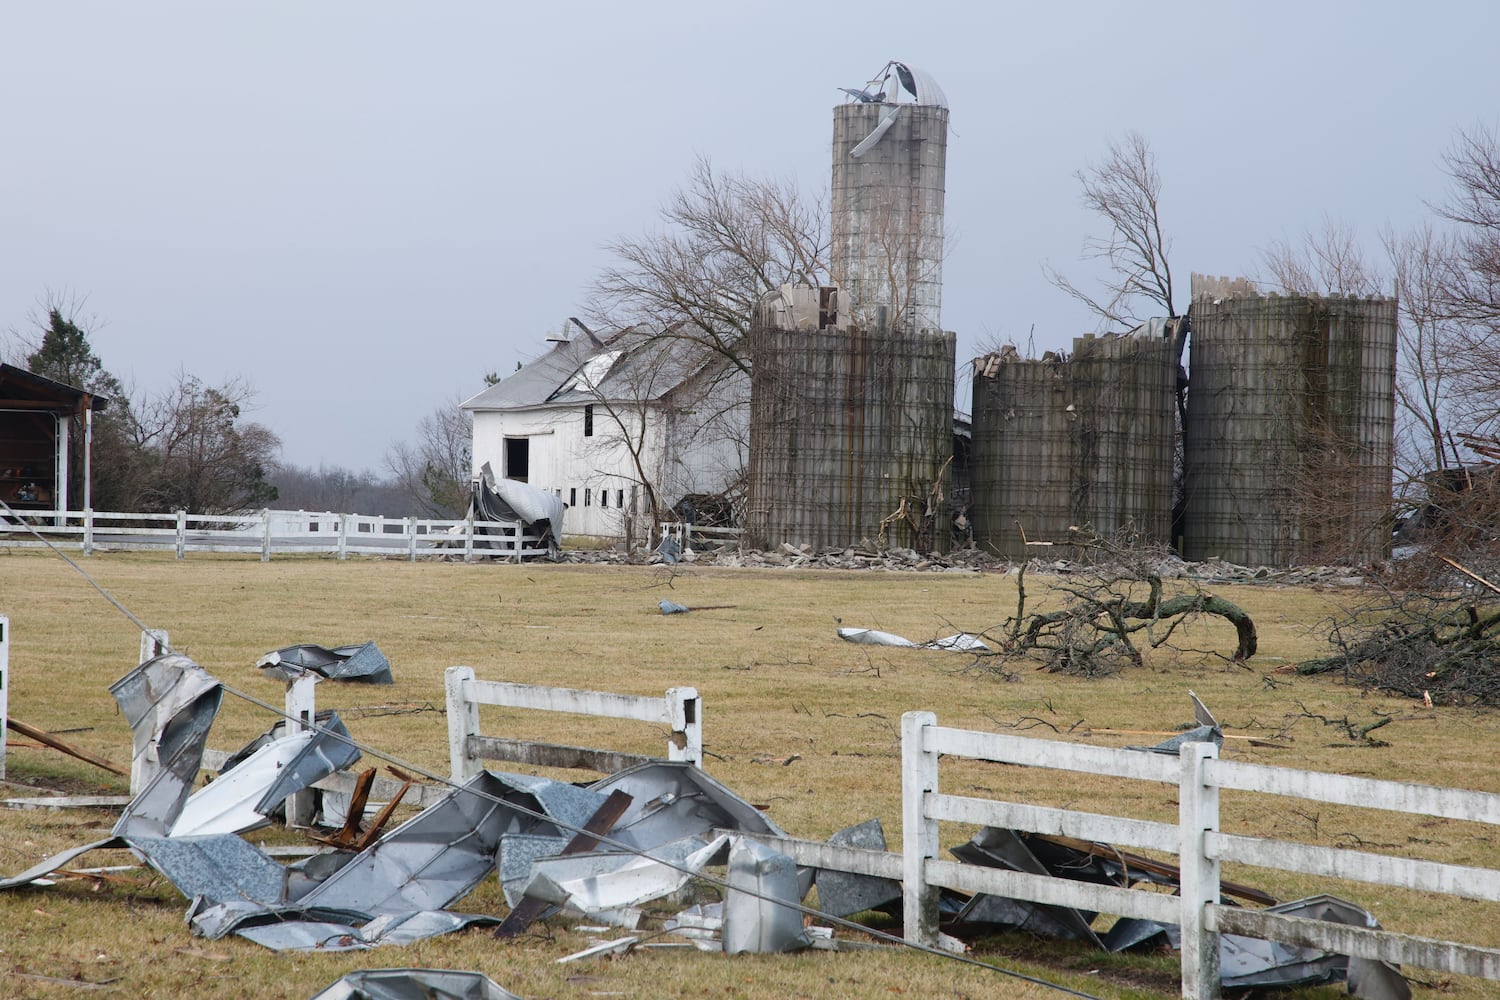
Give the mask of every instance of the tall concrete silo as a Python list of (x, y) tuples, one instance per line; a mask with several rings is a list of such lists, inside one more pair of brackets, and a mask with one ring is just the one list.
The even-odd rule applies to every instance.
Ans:
[(1185, 433), (1185, 477), (1184, 558), (1200, 560), (1216, 556), (1240, 565), (1270, 565), (1376, 559), (1389, 555), (1397, 305), (1395, 298), (1260, 295), (1245, 282), (1193, 276), (1191, 365)]
[[(1023, 559), (1050, 552), (1071, 558), (1070, 542), (1127, 533), (1147, 542), (1166, 545), (1171, 532), (1177, 357), (1170, 337), (1140, 333), (1131, 335), (1075, 338), (1071, 358), (1049, 353), (1041, 359), (1022, 359), (1013, 347), (974, 361), (972, 437), (970, 457), (971, 509), (975, 543), (984, 549), (1009, 558)], [(1025, 543), (1041, 542), (1065, 548), (1039, 549)]]
[(834, 108), (832, 182), (831, 271), (855, 307), (854, 323), (868, 330), (875, 325), (874, 308), (888, 306), (890, 328), (901, 331), (940, 331), (946, 154), (949, 111), (945, 95), (932, 76), (906, 63), (891, 61), (862, 89), (845, 89), (851, 100)]

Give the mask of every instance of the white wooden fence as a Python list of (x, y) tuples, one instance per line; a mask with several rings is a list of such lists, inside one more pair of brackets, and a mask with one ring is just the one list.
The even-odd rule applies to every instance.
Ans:
[(485, 760), (501, 760), (543, 766), (582, 768), (609, 773), (658, 758), (606, 750), (483, 736), (480, 732), (479, 705), (492, 705), (518, 709), (571, 713), (670, 725), (666, 758), (702, 766), (702, 707), (697, 691), (690, 687), (670, 688), (663, 697), (634, 696), (602, 692), (479, 680), (470, 666), (452, 666), (444, 673), (452, 779), (462, 783), (481, 771)]
[(205, 515), (184, 513), (122, 513), (95, 511), (29, 511), (0, 517), (0, 547), (37, 548), (46, 546), (31, 533), (33, 528), (58, 548), (77, 550), (89, 556), (97, 549), (115, 551), (174, 550), (180, 560), (188, 552), (232, 552), (256, 554), (268, 562), (273, 553), (330, 553), (343, 559), (352, 554), (403, 557), (413, 561), (420, 557), (461, 557), (465, 560), (502, 559), (519, 561), (528, 556), (546, 556), (549, 550), (540, 536), (517, 523), (453, 519), (394, 518), (343, 513), (266, 510), (237, 515)]
[[(1500, 902), (1500, 871), (1220, 832), (1220, 791), (1252, 792), (1382, 810), (1500, 825), (1500, 795), (1220, 760), (1213, 743), (1187, 744), (1178, 757), (942, 727), (931, 712), (910, 712), (902, 721), (903, 843), (899, 854), (785, 839), (769, 841), (803, 864), (903, 881), (905, 933), (909, 940), (936, 945), (939, 887), (1177, 924), (1182, 928), (1182, 996), (1196, 999), (1220, 996), (1218, 934), (1230, 933), (1488, 979), (1500, 979), (1500, 950), (1221, 905), (1219, 864), (1231, 862), (1303, 874), (1361, 881), (1488, 902)], [(1180, 895), (1101, 885), (940, 860), (939, 824), (944, 821), (998, 827), (1178, 853), (1181, 871)], [(1178, 785), (1179, 819), (1175, 824), (940, 793), (939, 760), (945, 755)]]

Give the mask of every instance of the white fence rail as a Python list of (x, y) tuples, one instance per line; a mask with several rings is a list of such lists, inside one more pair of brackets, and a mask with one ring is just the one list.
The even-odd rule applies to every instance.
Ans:
[(542, 537), (516, 522), (455, 519), (393, 518), (345, 513), (265, 510), (239, 515), (202, 515), (183, 512), (153, 514), (92, 511), (28, 511), (0, 517), (0, 547), (39, 548), (46, 545), (32, 534), (33, 529), (57, 547), (92, 554), (96, 551), (173, 550), (180, 560), (189, 552), (230, 552), (257, 554), (266, 562), (275, 554), (335, 553), (341, 560), (351, 555), (376, 555), (401, 558), (462, 557), (466, 562), (481, 559), (516, 560), (550, 554)]
[[(1179, 757), (940, 727), (931, 712), (911, 712), (902, 717), (903, 840), (901, 852), (885, 852), (783, 838), (763, 838), (800, 864), (902, 881), (906, 938), (932, 945), (938, 941), (938, 890), (942, 887), (1177, 924), (1182, 928), (1182, 996), (1195, 999), (1220, 997), (1219, 934), (1231, 933), (1486, 979), (1500, 979), (1500, 949), (1301, 918), (1220, 904), (1220, 864), (1231, 862), (1296, 873), (1360, 881), (1487, 902), (1500, 902), (1500, 871), (1219, 832), (1219, 792), (1251, 792), (1500, 826), (1500, 795), (1220, 760), (1213, 743), (1186, 744)], [(999, 827), (1178, 854), (1181, 876), (1179, 895), (1095, 884), (940, 860), (939, 824), (944, 821)], [(1179, 817), (1175, 824), (940, 793), (939, 760), (946, 755), (1178, 785)]]
[(481, 771), (487, 759), (566, 768), (584, 768), (609, 773), (656, 758), (605, 750), (483, 736), (480, 731), (479, 710), (480, 705), (504, 706), (515, 709), (571, 713), (670, 725), (666, 758), (702, 766), (702, 705), (696, 689), (689, 687), (670, 688), (663, 697), (633, 696), (612, 693), (479, 680), (470, 666), (453, 666), (444, 673), (452, 775), (454, 781), (465, 781)]

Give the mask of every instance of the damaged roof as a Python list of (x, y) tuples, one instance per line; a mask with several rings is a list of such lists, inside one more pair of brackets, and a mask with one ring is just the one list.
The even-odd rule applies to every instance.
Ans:
[(587, 403), (603, 399), (638, 401), (659, 400), (699, 374), (729, 363), (717, 352), (690, 337), (676, 337), (632, 327), (617, 332), (604, 341), (582, 337), (556, 344), (550, 351), (459, 405), (467, 411), (497, 411)]

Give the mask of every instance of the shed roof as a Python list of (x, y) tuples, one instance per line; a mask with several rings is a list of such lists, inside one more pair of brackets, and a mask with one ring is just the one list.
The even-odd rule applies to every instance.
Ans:
[(108, 405), (112, 398), (56, 381), (12, 365), (0, 363), (0, 408), (35, 409), (71, 413), (84, 408), (101, 409)]

